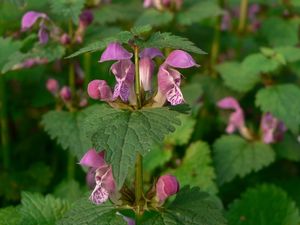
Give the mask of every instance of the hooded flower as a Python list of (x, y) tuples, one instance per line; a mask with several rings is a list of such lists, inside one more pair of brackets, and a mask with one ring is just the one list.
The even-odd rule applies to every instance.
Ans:
[(283, 139), (284, 134), (287, 129), (283, 122), (278, 120), (277, 118), (273, 117), (271, 113), (268, 113), (264, 114), (261, 120), (262, 139), (264, 143), (268, 144), (273, 143), (274, 143)]
[(96, 204), (101, 204), (108, 200), (109, 196), (115, 192), (116, 186), (115, 188), (115, 183), (112, 172), (111, 166), (107, 165), (104, 159), (104, 155), (103, 152), (97, 153), (94, 149), (90, 149), (83, 157), (80, 161), (80, 165), (86, 166), (93, 170), (95, 170), (95, 180), (96, 184), (95, 187), (90, 196), (90, 200)]
[(32, 11), (28, 11), (30, 12), (25, 13), (23, 17), (22, 16), (21, 29), (22, 31), (26, 31), (32, 27), (39, 19), (41, 20), (39, 26), (40, 27), (39, 30), (38, 34), (40, 43), (43, 44), (47, 43), (49, 38), (48, 32), (47, 28), (45, 24), (45, 21), (49, 19), (47, 15), (43, 13)]
[(160, 66), (158, 74), (158, 92), (154, 99), (158, 106), (162, 106), (166, 100), (172, 104), (170, 105), (175, 105), (183, 103), (184, 99), (181, 90), (180, 91), (181, 76), (180, 72), (171, 67), (180, 68), (189, 68), (195, 66), (199, 66), (187, 52), (180, 50), (173, 50), (169, 55), (163, 64)]
[(126, 60), (130, 59), (133, 55), (133, 54), (129, 52), (125, 49), (120, 44), (116, 42), (113, 42), (109, 44), (106, 49), (101, 56), (99, 63), (100, 62), (116, 60)]
[(230, 109), (235, 111), (230, 114), (228, 125), (226, 129), (226, 132), (230, 134), (236, 131), (236, 130), (240, 130), (244, 128), (245, 127), (244, 118), (244, 113), (242, 109), (236, 99), (232, 97), (228, 97), (221, 99), (217, 104), (219, 108), (224, 109)]
[(111, 101), (112, 99), (112, 93), (111, 89), (108, 85), (105, 80), (92, 80), (88, 85), (88, 89), (87, 87), (88, 94), (92, 99), (106, 101)]
[(141, 83), (142, 86), (145, 91), (150, 91), (152, 88), (152, 78), (154, 71), (155, 64), (153, 60), (156, 57), (164, 57), (162, 53), (159, 49), (153, 48), (145, 48), (140, 54), (139, 70)]

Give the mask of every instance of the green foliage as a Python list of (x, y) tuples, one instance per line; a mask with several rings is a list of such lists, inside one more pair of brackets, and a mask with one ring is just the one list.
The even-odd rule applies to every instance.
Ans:
[(51, 5), (51, 10), (58, 16), (62, 16), (66, 19), (72, 19), (73, 23), (78, 24), (79, 18), (78, 18), (84, 6), (85, 2), (85, 0), (56, 0), (54, 1), (50, 1)]
[(216, 177), (214, 169), (212, 166), (212, 160), (210, 154), (210, 149), (207, 143), (200, 141), (191, 144), (187, 149), (181, 165), (172, 173), (177, 177), (181, 186), (189, 185), (194, 186), (200, 187), (201, 190), (214, 194), (217, 192), (217, 187), (214, 181)]
[(50, 195), (48, 195), (45, 197), (39, 194), (34, 194), (26, 192), (22, 192), (22, 198), (20, 210), (22, 217), (22, 225), (53, 225), (59, 219), (63, 216), (63, 215), (70, 207), (68, 202), (63, 200), (57, 199)]
[(300, 162), (300, 143), (298, 142), (297, 141), (295, 137), (289, 133), (286, 133), (284, 138), (285, 139), (279, 142), (274, 145), (274, 149), (279, 157), (287, 159), (292, 161), (299, 162)]
[(64, 199), (72, 203), (83, 195), (83, 191), (80, 185), (77, 181), (71, 179), (70, 181), (69, 179), (63, 181), (55, 188), (54, 193), (53, 193), (55, 197), (57, 197), (61, 199)]
[(97, 149), (101, 150), (105, 149), (107, 151), (106, 160), (112, 165), (114, 177), (115, 177), (118, 187), (121, 188), (125, 180), (129, 170), (134, 165), (137, 152), (144, 155), (151, 150), (154, 144), (158, 144), (162, 142), (165, 135), (175, 130), (174, 125), (179, 125), (180, 121), (177, 117), (180, 113), (166, 108), (160, 108), (144, 109), (136, 111), (122, 110), (118, 110), (108, 107), (105, 105), (96, 105), (90, 108), (91, 110), (86, 120), (85, 128), (91, 138), (93, 143)]
[(0, 209), (0, 224), (3, 225), (19, 225), (21, 221), (21, 215), (20, 217), (19, 209), (15, 207), (9, 206), (11, 207), (1, 208)]
[(88, 149), (92, 147), (91, 141), (87, 138), (83, 132), (82, 128), (84, 124), (84, 120), (88, 113), (88, 109), (77, 113), (58, 111), (51, 111), (47, 113), (43, 116), (42, 123), (46, 132), (49, 134), (52, 139), (56, 139), (58, 143), (62, 146), (63, 149), (67, 149), (73, 154), (79, 158), (81, 158)]
[(150, 9), (145, 11), (144, 12), (140, 17), (139, 17), (135, 23), (136, 26), (143, 25), (150, 25), (154, 27), (158, 27), (167, 24), (172, 21), (173, 17), (173, 14), (168, 11), (159, 11), (154, 9)]
[(165, 209), (151, 218), (142, 223), (145, 225), (181, 225), (225, 225), (226, 222), (222, 215), (221, 209), (217, 202), (210, 196), (206, 193), (200, 191), (197, 187), (191, 188), (185, 185), (177, 195), (175, 200)]
[(153, 170), (159, 167), (161, 167), (171, 159), (172, 155), (172, 151), (168, 149), (161, 147), (158, 145), (154, 147), (153, 147), (151, 151), (146, 155), (145, 156), (143, 162), (143, 167), (144, 171), (149, 172), (153, 172)]
[(252, 89), (260, 80), (260, 75), (263, 73), (269, 73), (274, 71), (278, 69), (283, 62), (279, 60), (275, 57), (267, 57), (261, 53), (258, 53), (247, 56), (242, 63), (232, 62), (226, 62), (221, 64), (217, 66), (217, 70), (221, 75), (224, 80), (226, 86), (227, 86), (238, 92), (246, 92)]
[(299, 131), (300, 119), (300, 89), (296, 85), (290, 84), (282, 84), (280, 85), (276, 85), (262, 89), (256, 93), (256, 105), (260, 107), (263, 112), (270, 112), (276, 117), (283, 121), (288, 128), (293, 132), (296, 133)]
[(300, 218), (299, 211), (296, 207), (295, 204), (287, 195), (283, 190), (273, 185), (260, 185), (259, 187), (253, 188), (248, 189), (243, 195), (242, 193), (241, 199), (237, 200), (231, 205), (227, 214), (229, 225), (271, 225), (281, 225), (285, 224), (292, 225), (298, 225), (300, 222)]
[(234, 135), (226, 136), (225, 135), (215, 141), (214, 146), (214, 160), (216, 167), (218, 182), (221, 184), (232, 181), (236, 176), (242, 177), (241, 178), (253, 171), (257, 172), (258, 171), (272, 163), (275, 159), (275, 154), (273, 150), (270, 146), (257, 141), (248, 141), (238, 136)]
[(182, 145), (187, 144), (190, 139), (194, 129), (195, 123), (196, 125), (196, 120), (189, 115), (185, 115), (181, 114), (179, 117), (181, 121), (181, 125), (179, 126), (175, 126), (176, 130), (172, 133), (166, 137), (165, 143), (167, 144), (176, 145)]
[(124, 219), (119, 215), (117, 215), (117, 211), (111, 203), (107, 202), (103, 204), (99, 205), (94, 205), (96, 204), (91, 203), (87, 197), (85, 197), (75, 202), (71, 209), (64, 216), (61, 220), (56, 223), (56, 225), (113, 225), (127, 225)]
[(7, 62), (8, 58), (20, 49), (21, 45), (21, 42), (12, 41), (10, 38), (3, 39), (5, 38), (0, 37), (0, 50), (1, 48), (0, 55), (0, 72), (1, 70), (3, 74), (6, 71), (3, 71), (3, 67)]
[(187, 10), (182, 10), (182, 11), (178, 13), (178, 18), (177, 16), (178, 23), (182, 24), (183, 25), (191, 25), (192, 23), (199, 22), (204, 19), (216, 17), (223, 14), (223, 11), (215, 1), (207, 0), (200, 2), (196, 4), (191, 5)]
[(292, 21), (284, 20), (276, 17), (272, 17), (264, 20), (262, 24), (262, 33), (267, 39), (269, 43), (273, 46), (279, 47), (280, 46), (285, 46), (296, 45), (298, 42), (298, 24)]
[(147, 48), (153, 47), (158, 48), (164, 48), (179, 49), (199, 54), (205, 54), (205, 52), (201, 50), (201, 49), (197, 47), (190, 41), (186, 38), (174, 35), (170, 33), (165, 33), (157, 32), (153, 34), (152, 34), (148, 40), (142, 44), (142, 47)]

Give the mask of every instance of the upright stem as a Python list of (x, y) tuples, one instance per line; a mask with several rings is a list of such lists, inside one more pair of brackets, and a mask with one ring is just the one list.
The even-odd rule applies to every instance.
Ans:
[(9, 169), (10, 164), (10, 160), (9, 135), (9, 128), (7, 114), (6, 87), (5, 80), (4, 76), (0, 73), (0, 114), (1, 134), (1, 139), (3, 155), (3, 165), (4, 169)]
[(238, 29), (239, 34), (242, 34), (244, 32), (247, 18), (248, 6), (248, 0), (241, 0), (240, 9), (240, 13)]
[(85, 89), (87, 87), (89, 82), (90, 82), (91, 68), (91, 54), (89, 53), (85, 53), (84, 56), (84, 71), (85, 75), (84, 80), (84, 85)]
[[(211, 49), (210, 68), (212, 72), (212, 75), (215, 75), (214, 68), (217, 62), (218, 54), (219, 56), (220, 42), (221, 24), (222, 19), (222, 15), (221, 15), (219, 16), (218, 16), (215, 23), (214, 34), (213, 40), (211, 48)], [(219, 0), (219, 4), (222, 9), (224, 6), (224, 0)]]
[(69, 87), (70, 85), (72, 100), (75, 95), (76, 90), (75, 83), (76, 78), (75, 75), (75, 70), (74, 65), (72, 61), (70, 61), (69, 64)]
[[(136, 213), (136, 225), (140, 225), (141, 224), (140, 220), (143, 213), (143, 204), (144, 206), (143, 197), (143, 159), (142, 155), (138, 153), (137, 155), (135, 169), (135, 193)], [(140, 78), (139, 69), (139, 50), (137, 46), (134, 47), (135, 65), (135, 91), (137, 99), (137, 108), (139, 109), (142, 107), (141, 96)]]

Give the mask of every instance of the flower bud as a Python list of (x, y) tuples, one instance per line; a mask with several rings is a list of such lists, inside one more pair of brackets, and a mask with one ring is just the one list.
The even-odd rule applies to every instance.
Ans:
[(112, 93), (111, 89), (107, 84), (105, 80), (92, 80), (88, 85), (87, 91), (89, 96), (93, 99), (107, 101), (111, 101), (112, 99)]
[(58, 81), (52, 78), (51, 78), (47, 80), (46, 85), (46, 89), (53, 94), (56, 94), (58, 92), (59, 88), (59, 86)]
[(66, 45), (70, 44), (71, 40), (68, 34), (66, 33), (64, 33), (60, 38), (60, 42), (62, 45)]
[(60, 97), (61, 97), (63, 101), (67, 102), (71, 100), (71, 91), (69, 87), (65, 86), (63, 86), (60, 92)]
[(179, 190), (179, 183), (176, 178), (177, 177), (168, 174), (166, 175), (164, 175), (159, 178), (156, 184), (156, 195), (158, 198), (160, 203), (162, 203), (170, 196), (176, 194)]
[(80, 25), (86, 27), (92, 23), (94, 18), (92, 12), (90, 10), (86, 10), (82, 12), (79, 17)]

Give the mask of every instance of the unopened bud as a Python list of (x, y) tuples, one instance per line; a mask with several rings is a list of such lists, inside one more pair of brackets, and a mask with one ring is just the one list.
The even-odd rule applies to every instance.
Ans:
[(71, 91), (69, 87), (65, 86), (63, 86), (60, 92), (60, 97), (61, 97), (63, 101), (67, 102), (71, 100)]
[(107, 84), (105, 80), (92, 80), (88, 85), (88, 90), (87, 88), (88, 94), (92, 99), (107, 101), (110, 101), (112, 98), (112, 93), (111, 89)]
[(160, 203), (162, 203), (170, 196), (176, 194), (179, 190), (179, 183), (176, 178), (175, 176), (170, 175), (166, 174), (168, 175), (164, 175), (159, 178), (156, 184), (156, 195), (158, 198)]
[(59, 85), (57, 80), (55, 79), (51, 78), (47, 80), (46, 85), (46, 89), (53, 94), (56, 94), (57, 93), (59, 89)]
[(67, 45), (71, 43), (71, 40), (68, 34), (66, 33), (64, 33), (60, 38), (60, 43), (64, 45)]

